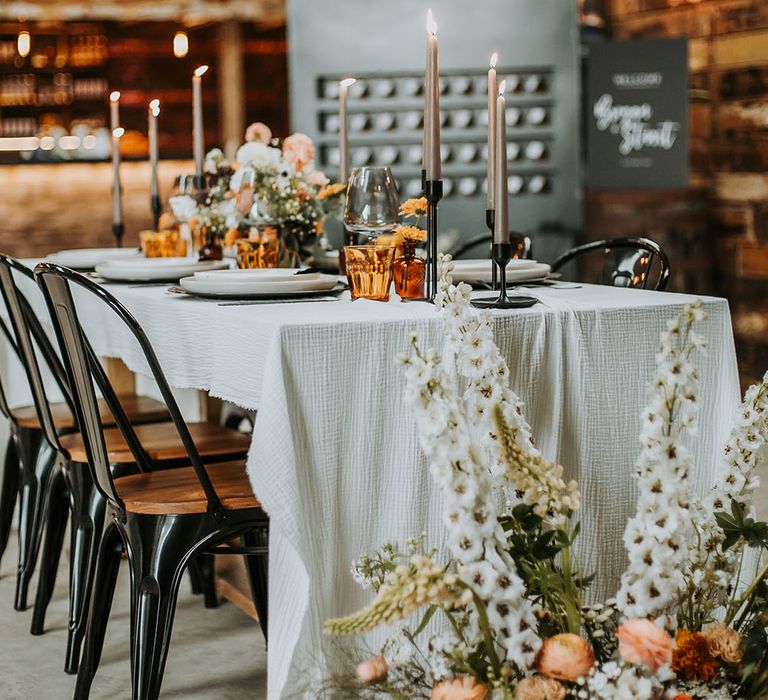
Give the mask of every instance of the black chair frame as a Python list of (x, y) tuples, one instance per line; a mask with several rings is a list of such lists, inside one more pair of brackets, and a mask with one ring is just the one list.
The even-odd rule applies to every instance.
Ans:
[[(628, 237), (594, 241), (576, 247), (559, 256), (551, 265), (552, 272), (557, 272), (567, 264), (584, 255), (602, 250), (607, 253), (617, 250), (640, 251), (647, 253), (647, 259), (642, 262), (641, 278), (636, 280), (637, 274), (635, 267), (637, 260), (622, 259), (618, 261), (619, 268), (613, 271), (610, 282), (612, 285), (647, 289), (649, 280), (649, 273), (652, 268), (655, 258), (659, 263), (659, 274), (653, 289), (660, 292), (666, 289), (670, 275), (670, 268), (668, 256), (665, 252), (656, 242), (644, 237)], [(630, 262), (633, 269), (620, 269), (623, 262)], [(625, 280), (629, 284), (621, 285), (615, 284), (619, 280)]]
[[(41, 567), (30, 630), (33, 635), (43, 634), (46, 611), (52, 595), (68, 519), (71, 513), (69, 592), (70, 599), (65, 668), (66, 673), (75, 673), (78, 667), (97, 552), (98, 541), (105, 522), (106, 500), (97, 492), (87, 465), (73, 462), (59, 440), (59, 436), (78, 431), (79, 423), (65, 369), (26, 297), (20, 291), (14, 280), (15, 272), (36, 284), (32, 270), (9, 256), (0, 255), (0, 288), (12, 325), (14, 338), (3, 323), (4, 331), (19, 356), (27, 378), (42, 431), (25, 431), (12, 420), (11, 425), (20, 459), (19, 560), (15, 606), (19, 610), (25, 609), (29, 585), (42, 546)], [(87, 343), (86, 351), (94, 368), (94, 377), (102, 394), (126, 426), (126, 441), (138, 452), (144, 452), (93, 349)], [(57, 429), (53, 420), (35, 346), (54, 378), (74, 421), (72, 429)], [(215, 607), (217, 603), (211, 557), (202, 557), (189, 568), (194, 592), (205, 594), (206, 607)], [(10, 494), (12, 477), (4, 478), (2, 498), (10, 502)], [(133, 473), (136, 468), (133, 464), (114, 467), (123, 474)], [(38, 449), (38, 459), (31, 458), (33, 449)], [(177, 466), (173, 463), (164, 462), (162, 467)], [(145, 463), (151, 462), (145, 452)]]
[[(137, 320), (115, 297), (91, 280), (69, 269), (49, 263), (40, 263), (35, 270), (35, 276), (44, 294), (53, 323), (67, 376), (72, 387), (75, 409), (95, 486), (107, 502), (108, 522), (101, 539), (84, 647), (74, 697), (80, 700), (87, 698), (100, 658), (122, 550), (127, 551), (131, 574), (131, 659), (133, 700), (154, 700), (158, 698), (167, 654), (180, 578), (187, 564), (196, 555), (206, 552), (245, 554), (255, 603), (265, 638), (267, 631), (267, 600), (266, 596), (268, 519), (262, 508), (224, 509), (186, 425), (151, 344)], [(139, 514), (126, 509), (115, 485), (115, 478), (107, 454), (94, 386), (98, 371), (84, 335), (72, 295), (71, 285), (78, 285), (104, 302), (125, 324), (143, 352), (152, 375), (165, 401), (190, 463), (206, 497), (207, 509), (202, 513), (163, 515)], [(137, 465), (145, 472), (154, 467), (145, 452), (129, 440), (130, 425), (115, 405), (115, 424), (124, 433)], [(233, 549), (222, 546), (234, 537), (242, 538), (243, 546)], [(104, 394), (111, 409), (115, 395)]]

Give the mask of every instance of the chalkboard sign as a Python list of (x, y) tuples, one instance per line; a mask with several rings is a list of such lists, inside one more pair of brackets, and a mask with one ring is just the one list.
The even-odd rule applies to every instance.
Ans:
[(588, 149), (587, 158), (587, 187), (599, 189), (670, 189), (686, 187), (688, 183), (688, 91), (687, 39), (656, 39), (590, 44), (587, 68), (587, 101), (586, 110)]

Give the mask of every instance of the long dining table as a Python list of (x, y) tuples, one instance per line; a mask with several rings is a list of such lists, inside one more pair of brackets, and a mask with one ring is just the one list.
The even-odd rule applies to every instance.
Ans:
[[(359, 588), (349, 571), (353, 560), (387, 542), (399, 544), (425, 530), (430, 545), (445, 546), (441, 496), (433, 486), (404, 395), (404, 377), (394, 358), (406, 350), (413, 332), (424, 346), (443, 347), (444, 323), (434, 305), (355, 301), (229, 304), (168, 293), (166, 285), (104, 284), (143, 325), (172, 387), (198, 389), (256, 413), (247, 470), (254, 490), (270, 517), (268, 698), (298, 697), (341, 663), (342, 646), (322, 634), (324, 619), (349, 613), (368, 602), (370, 593)], [(510, 367), (511, 385), (521, 397), (538, 446), (548, 458), (560, 461), (582, 489), (581, 532), (576, 550), (585, 573), (601, 567), (591, 591), (595, 601), (612, 595), (625, 564), (621, 534), (634, 507), (633, 465), (639, 450), (640, 418), (660, 336), (667, 321), (694, 298), (680, 294), (586, 285), (525, 289), (540, 302), (527, 310), (493, 311), (495, 337)], [(720, 298), (703, 298), (709, 316), (700, 329), (711, 345), (697, 360), (701, 377), (701, 413), (693, 479), (700, 493), (713, 481), (719, 451), (738, 403), (738, 377), (728, 304)], [(80, 319), (98, 355), (121, 359), (134, 373), (147, 374), (143, 356), (114, 312), (92, 295), (75, 289)], [(47, 315), (36, 290), (27, 290), (42, 319)], [(375, 648), (380, 631), (352, 644)]]

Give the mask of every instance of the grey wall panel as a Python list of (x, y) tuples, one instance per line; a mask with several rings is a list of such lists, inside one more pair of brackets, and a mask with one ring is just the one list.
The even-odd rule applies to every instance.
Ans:
[(448, 193), (441, 205), (441, 231), (455, 230), (463, 239), (484, 230), (486, 119), (486, 75), (491, 52), (499, 51), (498, 80), (509, 77), (514, 90), (508, 94), (508, 125), (511, 228), (535, 232), (543, 222), (557, 222), (568, 228), (581, 227), (582, 198), (580, 164), (580, 78), (576, 0), (388, 0), (384, 2), (288, 0), (290, 95), (293, 128), (311, 136), (318, 143), (318, 164), (334, 175), (338, 166), (337, 81), (345, 77), (358, 77), (349, 99), (352, 164), (390, 164), (398, 180), (403, 198), (419, 193), (423, 98), (421, 93), (425, 56), (425, 17), (430, 6), (437, 22), (440, 46), (442, 141), (444, 152), (443, 176)]

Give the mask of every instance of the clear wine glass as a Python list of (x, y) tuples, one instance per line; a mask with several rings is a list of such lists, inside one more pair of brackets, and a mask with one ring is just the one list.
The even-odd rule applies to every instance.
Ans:
[(360, 167), (352, 170), (349, 180), (344, 211), (344, 223), (346, 228), (353, 233), (366, 234), (371, 241), (379, 234), (392, 230), (398, 224), (399, 197), (394, 178), (388, 167)]

